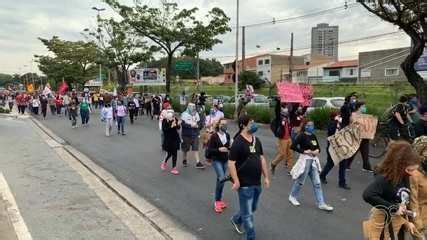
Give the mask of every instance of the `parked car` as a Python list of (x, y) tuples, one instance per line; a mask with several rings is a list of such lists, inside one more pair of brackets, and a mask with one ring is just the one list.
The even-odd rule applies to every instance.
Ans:
[(321, 108), (328, 108), (339, 109), (344, 105), (345, 99), (344, 97), (317, 97), (312, 99), (312, 104), (307, 110), (307, 112), (313, 111), (313, 110)]
[[(270, 100), (267, 96), (256, 94), (255, 94), (254, 98), (252, 98), (250, 102), (246, 105), (249, 106), (264, 106), (269, 107), (270, 105)], [(232, 97), (228, 103), (230, 104), (234, 104), (234, 97)], [(245, 96), (242, 94), (238, 96), (240, 97)]]

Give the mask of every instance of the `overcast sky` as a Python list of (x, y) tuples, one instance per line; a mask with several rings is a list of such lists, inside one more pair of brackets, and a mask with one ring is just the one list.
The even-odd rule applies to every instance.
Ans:
[[(90, 8), (95, 6), (108, 8), (102, 13), (105, 17), (114, 15), (113, 11), (100, 0), (0, 0), (0, 73), (21, 73), (30, 71), (32, 56), (36, 54), (47, 54), (46, 50), (37, 37), (50, 38), (55, 35), (68, 40), (78, 40), (82, 39), (80, 32), (85, 28), (95, 26), (95, 11)], [(282, 49), (282, 54), (287, 54), (290, 46), (290, 33), (294, 31), (295, 49), (306, 48), (295, 53), (300, 54), (309, 53), (311, 28), (319, 23), (326, 23), (339, 26), (339, 35), (340, 41), (352, 40), (399, 30), (390, 24), (382, 21), (367, 12), (361, 7), (351, 5), (350, 9), (334, 11), (329, 14), (277, 24), (272, 24), (249, 28), (246, 35), (247, 45), (246, 51), (248, 55), (273, 51), (278, 47)], [(240, 23), (244, 25), (291, 17), (298, 16), (344, 5), (345, 0), (241, 0)], [(380, 49), (409, 46), (409, 38), (402, 34), (395, 34), (376, 39), (372, 39), (340, 45), (339, 50), (340, 59), (357, 59), (358, 52)], [(231, 19), (230, 25), (235, 26), (236, 11), (235, 0), (175, 0), (180, 7), (188, 8), (196, 6), (200, 9), (200, 17), (213, 7), (221, 7)], [(232, 32), (222, 36), (223, 44), (215, 46), (212, 51), (203, 53), (202, 56), (210, 58), (214, 57), (223, 62), (231, 60), (235, 52), (235, 33), (234, 28)], [(142, 2), (153, 6), (159, 4), (160, 0), (139, 0)], [(122, 0), (122, 2), (132, 2), (132, 0)], [(36, 71), (36, 62), (32, 68)], [(349, 0), (350, 5), (356, 0)]]

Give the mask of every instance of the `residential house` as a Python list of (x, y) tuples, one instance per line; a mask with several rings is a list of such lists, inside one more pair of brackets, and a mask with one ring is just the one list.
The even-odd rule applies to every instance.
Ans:
[[(290, 56), (285, 55), (269, 54), (257, 55), (259, 56), (250, 57), (245, 59), (245, 71), (252, 71), (258, 74), (264, 81), (273, 83), (277, 81), (289, 79), (290, 71)], [(229, 83), (233, 82), (232, 77), (234, 75), (233, 62), (224, 64), (224, 73), (225, 83)], [(292, 59), (292, 65), (302, 65), (304, 62), (304, 57), (298, 56), (294, 56)], [(239, 61), (239, 70), (242, 71), (242, 61)]]
[(345, 61), (338, 61), (327, 66), (323, 68), (323, 77), (322, 82), (326, 83), (335, 82), (356, 82), (358, 77), (358, 60), (347, 60)]

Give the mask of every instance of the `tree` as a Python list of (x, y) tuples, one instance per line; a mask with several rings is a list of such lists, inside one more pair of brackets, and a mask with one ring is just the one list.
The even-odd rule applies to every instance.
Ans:
[(166, 92), (169, 93), (170, 89), (172, 62), (175, 53), (179, 50), (186, 50), (194, 53), (204, 51), (211, 50), (213, 46), (222, 42), (216, 37), (231, 30), (228, 26), (229, 19), (223, 11), (219, 8), (214, 8), (206, 15), (204, 20), (197, 20), (195, 16), (199, 8), (185, 9), (179, 10), (176, 3), (169, 3), (163, 4), (163, 8), (151, 8), (146, 5), (141, 5), (137, 0), (132, 8), (121, 4), (116, 0), (103, 0), (108, 4), (122, 16), (125, 22), (135, 30), (139, 34), (149, 39), (158, 45), (167, 54), (166, 79)]
[(412, 45), (409, 54), (401, 65), (401, 67), (405, 74), (409, 82), (415, 89), (418, 97), (423, 105), (427, 103), (427, 84), (417, 72), (414, 66), (422, 54), (426, 45), (427, 35), (427, 2), (424, 0), (358, 0), (358, 2), (370, 12), (374, 14), (383, 20), (391, 23), (397, 26), (410, 36), (413, 44)]
[(77, 41), (68, 41), (59, 39), (59, 37), (55, 36), (50, 39), (51, 40), (40, 38), (39, 39), (54, 56), (44, 55), (34, 55), (37, 59), (39, 70), (43, 72), (47, 77), (56, 83), (61, 81), (64, 79), (73, 83), (76, 85), (79, 84), (84, 85), (84, 82), (89, 78), (96, 75), (97, 48), (95, 43), (91, 42)]
[(98, 16), (97, 20), (98, 22), (98, 29), (94, 30), (85, 29), (84, 34), (87, 38), (91, 38), (95, 41), (99, 42), (99, 48), (102, 52), (99, 55), (102, 60), (103, 65), (114, 69), (117, 73), (119, 77), (118, 82), (123, 90), (128, 82), (128, 70), (132, 64), (151, 61), (153, 52), (157, 50), (157, 48), (148, 46), (147, 43), (134, 33), (130, 27), (130, 26), (122, 22), (118, 22), (113, 19), (103, 19)]
[(257, 73), (250, 71), (243, 71), (239, 76), (239, 86), (240, 90), (245, 89), (246, 85), (252, 85), (255, 90), (258, 89), (259, 89), (264, 85), (264, 81), (260, 79), (259, 75)]
[(12, 83), (13, 80), (13, 76), (12, 75), (0, 73), (0, 86), (5, 87), (3, 86), (7, 86), (7, 85)]

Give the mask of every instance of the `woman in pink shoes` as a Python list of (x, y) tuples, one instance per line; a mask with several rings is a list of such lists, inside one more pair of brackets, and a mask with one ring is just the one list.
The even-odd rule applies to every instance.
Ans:
[(217, 177), (216, 181), (215, 196), (214, 209), (216, 213), (222, 213), (226, 206), (226, 205), (222, 199), (224, 184), (222, 180), (226, 177), (228, 158), (228, 154), (231, 144), (230, 140), (230, 136), (227, 132), (227, 121), (223, 118), (217, 122), (213, 133), (210, 138), (207, 149), (207, 154), (211, 160), (213, 158), (213, 163), (212, 165), (215, 170)]
[(161, 165), (161, 169), (165, 172), (167, 168), (167, 164), (168, 160), (172, 157), (172, 167), (171, 174), (178, 175), (179, 173), (176, 167), (177, 159), (177, 153), (179, 149), (180, 143), (181, 142), (178, 130), (180, 129), (180, 124), (178, 120), (175, 116), (174, 110), (168, 109), (166, 114), (166, 118), (162, 122), (162, 129), (164, 136), (163, 146), (163, 150), (167, 152), (166, 158), (162, 161)]

